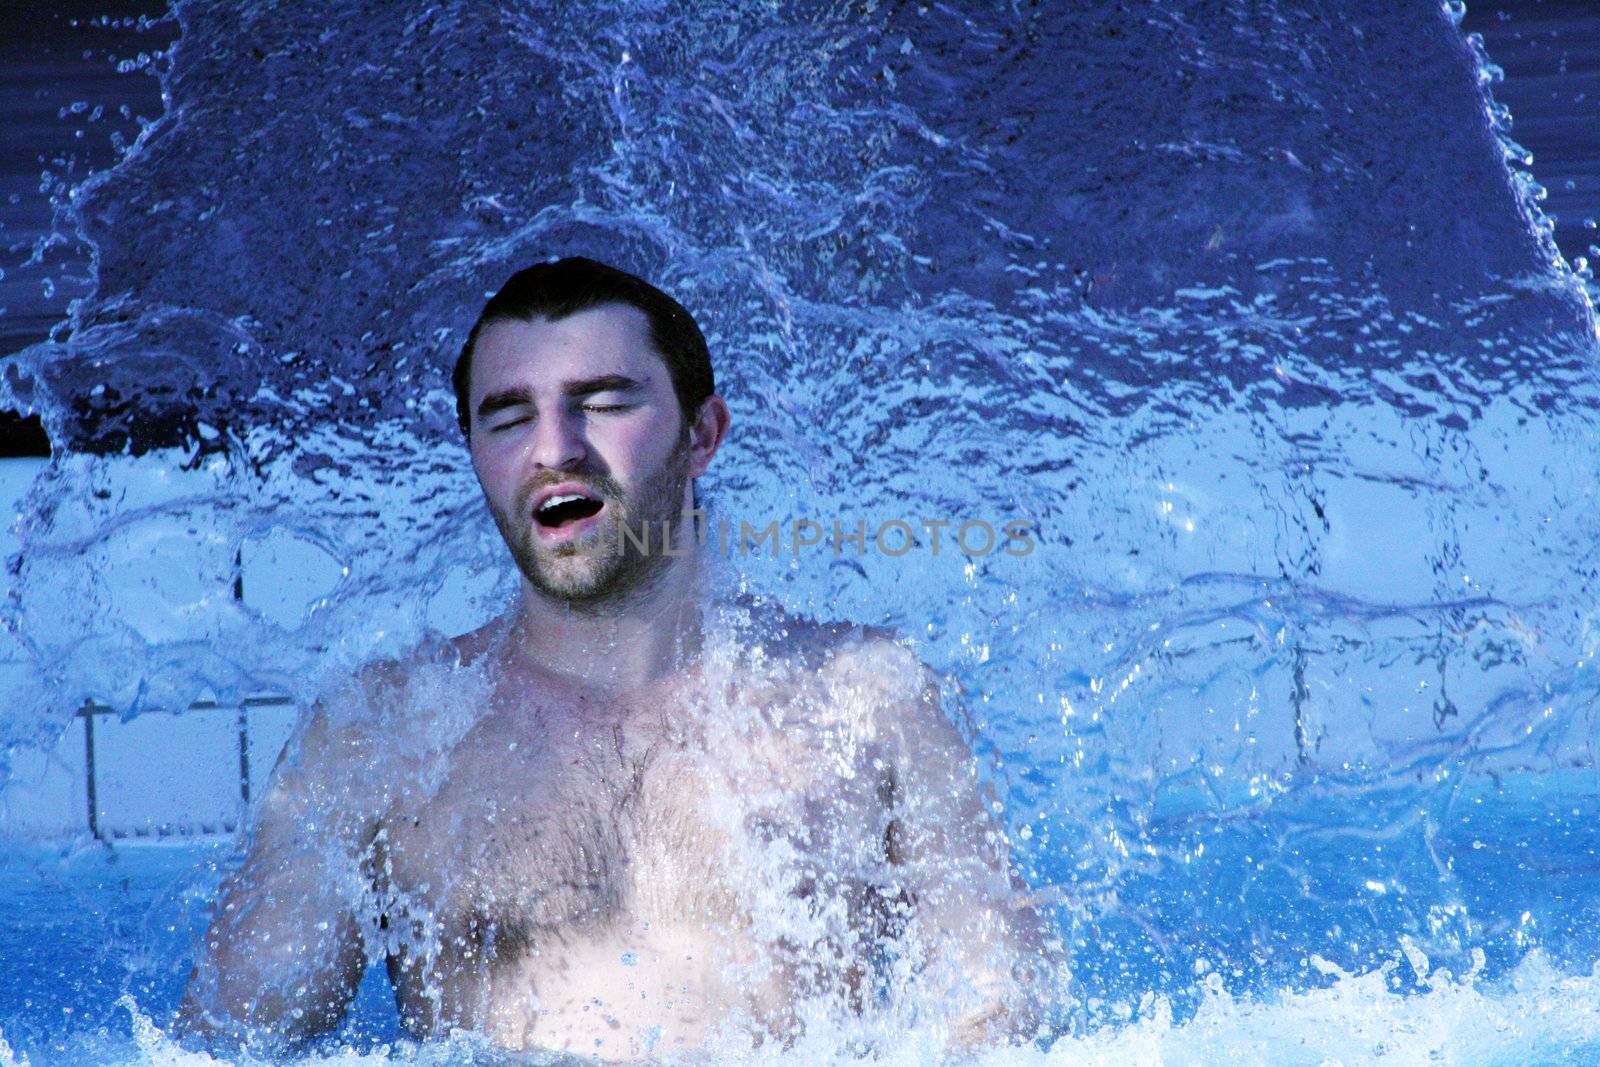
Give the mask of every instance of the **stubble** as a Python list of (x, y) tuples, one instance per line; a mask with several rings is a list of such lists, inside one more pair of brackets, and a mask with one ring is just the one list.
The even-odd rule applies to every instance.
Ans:
[[(689, 477), (687, 447), (675, 447), (631, 497), (609, 476), (596, 472), (572, 471), (528, 485), (517, 496), (518, 513), (512, 516), (490, 504), (492, 516), (520, 572), (540, 595), (582, 609), (599, 609), (630, 598), (649, 588), (671, 561), (661, 550), (663, 530), (676, 527)], [(546, 485), (572, 479), (582, 480), (599, 494), (605, 503), (602, 522), (584, 537), (550, 547), (540, 544), (531, 509), (532, 496)], [(648, 546), (647, 552), (622, 534), (624, 527)]]

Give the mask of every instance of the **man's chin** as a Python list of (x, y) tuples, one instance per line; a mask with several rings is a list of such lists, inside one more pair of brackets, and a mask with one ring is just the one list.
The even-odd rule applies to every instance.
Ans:
[(612, 582), (604, 578), (571, 575), (553, 576), (542, 574), (532, 584), (542, 594), (548, 598), (567, 602), (582, 603), (605, 599), (613, 592)]
[(616, 561), (605, 558), (600, 551), (601, 546), (572, 542), (541, 551), (536, 555), (533, 568), (523, 568), (532, 585), (545, 596), (564, 601), (588, 601), (606, 598), (614, 592), (620, 569)]
[(552, 544), (541, 543), (537, 531), (530, 531), (522, 545), (519, 566), (533, 587), (545, 597), (575, 604), (599, 604), (629, 593), (661, 569), (662, 559), (644, 557), (618, 534), (618, 523), (614, 520), (598, 524), (573, 539)]

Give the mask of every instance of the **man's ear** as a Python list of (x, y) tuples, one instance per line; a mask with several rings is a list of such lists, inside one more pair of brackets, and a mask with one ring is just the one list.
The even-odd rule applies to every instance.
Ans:
[(720, 396), (713, 394), (701, 402), (689, 432), (690, 478), (697, 478), (707, 469), (729, 429), (731, 418), (728, 407)]

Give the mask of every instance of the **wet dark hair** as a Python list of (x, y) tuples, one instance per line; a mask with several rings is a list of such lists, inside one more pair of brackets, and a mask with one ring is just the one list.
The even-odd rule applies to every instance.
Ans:
[(636, 276), (585, 257), (570, 257), (517, 271), (486, 304), (470, 332), (457, 359), (452, 376), (459, 422), (464, 435), (470, 438), (469, 388), (472, 351), (483, 328), (501, 320), (528, 322), (541, 317), (555, 322), (582, 311), (608, 304), (625, 304), (639, 309), (648, 319), (651, 343), (667, 367), (684, 420), (685, 434), (702, 402), (714, 392), (715, 384), (708, 349), (701, 331), (688, 311), (670, 296)]

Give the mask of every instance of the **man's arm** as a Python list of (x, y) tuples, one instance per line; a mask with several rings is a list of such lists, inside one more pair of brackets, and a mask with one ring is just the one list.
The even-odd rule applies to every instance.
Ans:
[(225, 881), (175, 1023), (179, 1032), (228, 1043), (286, 1048), (335, 1028), (353, 996), (366, 965), (360, 924), (365, 900), (370, 899), (371, 872), (364, 867), (378, 819), (365, 784), (377, 773), (370, 736), (359, 729), (334, 727), (319, 704), (302, 733), (292, 761), (281, 767), (258, 812), (245, 862)]
[(970, 1051), (999, 1042), (1030, 1039), (1038, 1028), (1041, 996), (1055, 950), (1045, 922), (1029, 903), (1029, 890), (1012, 870), (1010, 852), (991, 792), (980, 785), (971, 753), (941, 707), (939, 685), (929, 669), (909, 650), (886, 639), (870, 638), (856, 654), (856, 666), (880, 689), (879, 736), (891, 756), (892, 812), (887, 849), (909, 903), (911, 946), (923, 965), (920, 979), (928, 994), (946, 1007), (951, 1051)]

